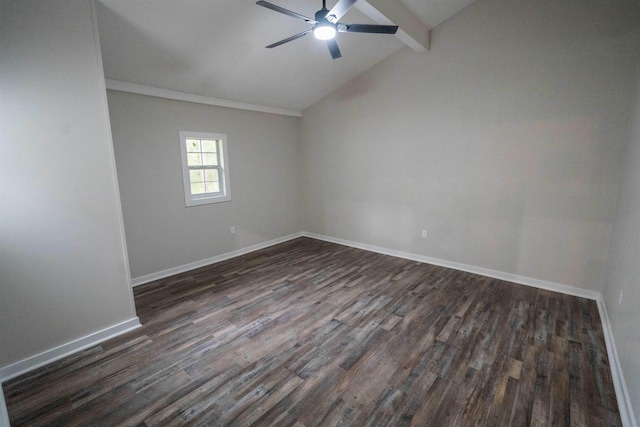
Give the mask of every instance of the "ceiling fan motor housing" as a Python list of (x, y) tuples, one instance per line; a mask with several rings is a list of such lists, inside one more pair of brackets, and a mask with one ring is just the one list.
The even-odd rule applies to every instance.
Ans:
[(324, 40), (332, 39), (335, 35), (337, 29), (336, 24), (330, 21), (327, 16), (329, 12), (329, 10), (323, 7), (323, 8), (315, 13), (315, 20), (318, 22), (314, 25), (313, 30), (315, 37), (319, 39)]

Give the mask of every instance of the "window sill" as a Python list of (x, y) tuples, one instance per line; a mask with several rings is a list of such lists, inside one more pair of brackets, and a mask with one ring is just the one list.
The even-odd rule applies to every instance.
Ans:
[(224, 196), (206, 197), (186, 200), (186, 207), (198, 206), (207, 204), (211, 204), (224, 202), (231, 201), (230, 195), (226, 195), (228, 196)]

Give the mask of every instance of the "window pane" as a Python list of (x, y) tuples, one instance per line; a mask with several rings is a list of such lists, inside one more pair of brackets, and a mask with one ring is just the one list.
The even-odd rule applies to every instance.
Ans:
[(211, 181), (211, 182), (215, 181), (215, 182), (219, 181), (218, 174), (218, 170), (216, 169), (208, 169), (204, 171), (204, 181)]
[(217, 154), (213, 153), (204, 153), (202, 154), (203, 158), (203, 163), (201, 164), (208, 166), (216, 166), (218, 165), (217, 158)]
[(185, 206), (195, 206), (207, 203), (215, 203), (230, 200), (229, 189), (226, 175), (227, 171), (222, 167), (226, 165), (226, 135), (218, 134), (180, 131), (181, 148), (184, 184), (186, 192), (185, 197)]
[(204, 177), (203, 170), (190, 170), (189, 173), (190, 177), (190, 181), (191, 183), (202, 182), (205, 180)]
[(206, 188), (206, 192), (209, 193), (218, 193), (220, 190), (219, 182), (205, 182)]
[(191, 183), (191, 194), (204, 194), (205, 192), (205, 184), (203, 183)]
[(202, 165), (202, 161), (201, 154), (199, 153), (187, 153), (187, 161), (189, 166), (198, 166)]
[(202, 151), (205, 152), (210, 152), (215, 153), (217, 150), (217, 141), (215, 140), (202, 140), (201, 143)]
[(187, 152), (200, 152), (201, 150), (200, 140), (194, 139), (186, 139), (186, 144)]

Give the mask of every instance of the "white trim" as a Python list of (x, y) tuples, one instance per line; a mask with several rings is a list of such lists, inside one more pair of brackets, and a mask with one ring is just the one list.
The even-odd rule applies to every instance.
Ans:
[(617, 399), (618, 406), (623, 426), (628, 427), (637, 427), (632, 405), (621, 367), (611, 325), (603, 298), (599, 295), (597, 302), (603, 329), (608, 358)]
[(375, 246), (308, 232), (303, 232), (304, 236), (320, 240), (366, 250), (378, 253), (416, 261), (445, 267), (468, 272), (482, 275), (502, 280), (561, 293), (585, 298), (593, 300), (597, 300), (601, 295), (597, 292), (578, 288), (557, 283), (484, 268), (415, 254)]
[(324, 235), (307, 232), (302, 232), (303, 236), (365, 250), (415, 261), (427, 263), (469, 272), (511, 282), (570, 295), (590, 299), (596, 301), (600, 315), (610, 368), (620, 414), (623, 426), (628, 427), (637, 427), (630, 398), (621, 367), (609, 319), (602, 296), (599, 292), (586, 290), (566, 285), (484, 268), (424, 256), (370, 245)]
[(0, 383), (4, 382), (8, 380), (55, 361), (82, 350), (101, 343), (107, 340), (128, 332), (141, 326), (137, 316), (128, 320), (69, 342), (24, 359), (10, 365), (0, 368)]
[(293, 110), (276, 107), (253, 104), (198, 95), (159, 88), (121, 81), (105, 79), (107, 89), (168, 99), (231, 108), (268, 113), (298, 117), (302, 117), (302, 111)]
[[(599, 310), (608, 357), (619, 410), (623, 426), (628, 427), (637, 427), (628, 391), (621, 367), (607, 311), (601, 293), (585, 290), (565, 285), (483, 268), (370, 245), (308, 232), (300, 232), (206, 259), (137, 278), (131, 281), (132, 287), (249, 253), (301, 237), (306, 237), (411, 260), (452, 268), (529, 286), (595, 300)], [(8, 414), (1, 387), (2, 382), (79, 351), (141, 326), (137, 317), (47, 351), (0, 369), (0, 427), (9, 427)]]
[(178, 266), (132, 279), (131, 283), (134, 287), (168, 277), (177, 274), (185, 272), (202, 267), (233, 258), (288, 241), (301, 237), (303, 237), (304, 233), (299, 232), (250, 246), (198, 261)]
[(108, 140), (107, 148), (109, 155), (111, 175), (115, 189), (115, 193), (114, 202), (116, 206), (120, 231), (120, 243), (123, 253), (122, 261), (125, 269), (124, 279), (124, 285), (127, 289), (129, 296), (129, 305), (132, 317), (136, 315), (135, 301), (131, 289), (130, 276), (130, 266), (125, 231), (122, 206), (120, 196), (120, 190), (115, 161), (115, 156), (108, 103), (102, 58), (101, 47), (99, 36), (97, 12), (95, 0), (91, 0), (90, 4), (92, 19), (93, 31), (97, 65), (99, 76), (99, 84), (100, 94), (105, 121), (106, 133)]
[[(208, 133), (185, 131), (179, 131), (179, 138), (181, 155), (185, 201), (185, 206), (189, 207), (229, 201), (231, 200), (230, 190), (229, 165), (229, 155), (227, 147), (227, 134)], [(222, 183), (219, 193), (207, 193), (200, 195), (193, 195), (191, 191), (190, 168), (188, 164), (188, 155), (186, 147), (186, 140), (190, 138), (214, 141), (217, 147), (218, 163), (217, 169), (219, 173), (219, 178)], [(202, 168), (201, 165), (198, 169)]]

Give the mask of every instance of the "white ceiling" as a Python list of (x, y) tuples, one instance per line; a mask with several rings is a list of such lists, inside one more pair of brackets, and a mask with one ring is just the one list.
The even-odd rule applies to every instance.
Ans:
[[(403, 42), (391, 35), (340, 33), (337, 38), (343, 57), (333, 61), (325, 44), (309, 35), (273, 49), (264, 49), (267, 45), (307, 29), (309, 24), (256, 5), (254, 0), (99, 0), (97, 13), (105, 76), (109, 79), (204, 96), (299, 111), (304, 110), (345, 83), (403, 47)], [(429, 28), (434, 27), (475, 0), (398, 0)], [(321, 0), (270, 0), (270, 2), (310, 17), (321, 7)], [(375, 23), (354, 6), (340, 21), (351, 23)], [(338, 0), (329, 0), (326, 7), (331, 8)]]

